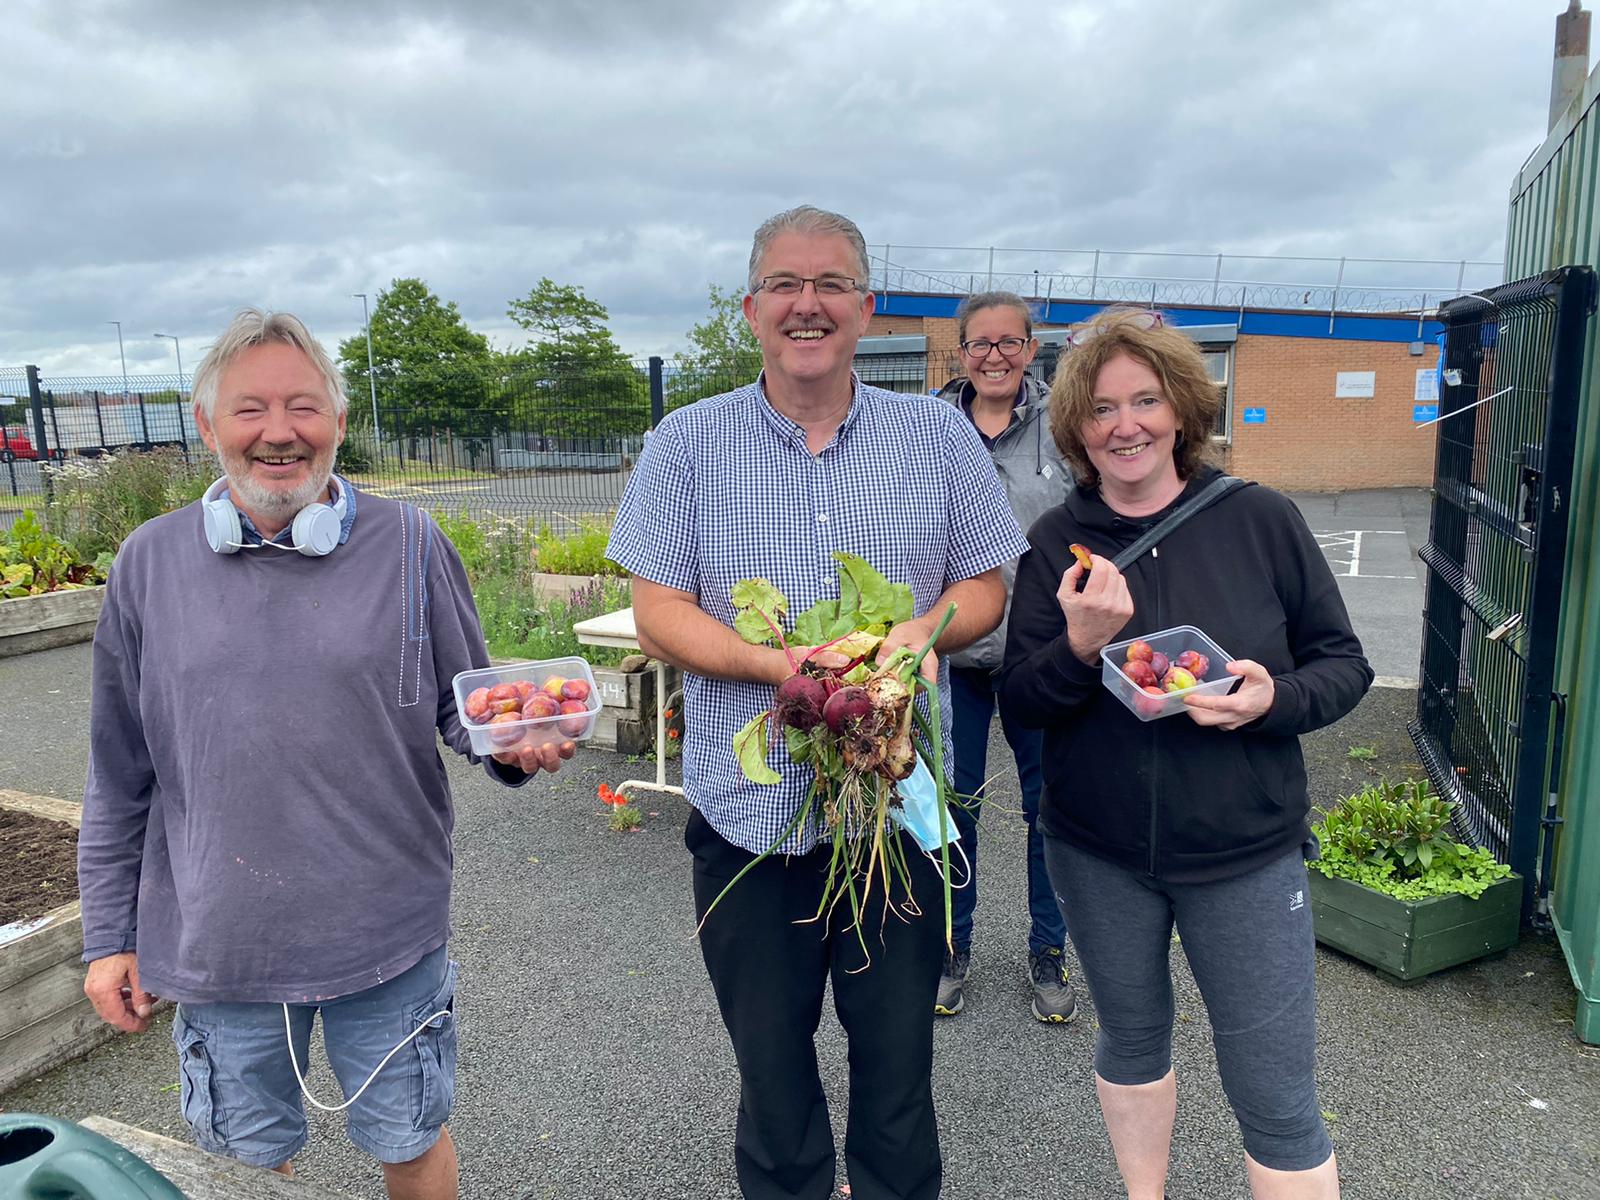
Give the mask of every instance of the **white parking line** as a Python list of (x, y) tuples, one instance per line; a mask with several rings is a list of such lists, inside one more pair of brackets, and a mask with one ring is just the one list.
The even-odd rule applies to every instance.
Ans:
[(1368, 536), (1406, 536), (1406, 531), (1383, 530), (1314, 531), (1314, 535), (1336, 577), (1375, 579), (1416, 579), (1416, 574), (1388, 575), (1361, 571), (1363, 539)]

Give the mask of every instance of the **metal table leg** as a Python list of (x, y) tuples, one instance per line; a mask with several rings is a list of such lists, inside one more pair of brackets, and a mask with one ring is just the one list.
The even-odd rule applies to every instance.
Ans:
[(654, 781), (642, 780), (625, 780), (615, 789), (618, 794), (634, 791), (649, 791), (683, 795), (682, 787), (666, 784), (666, 724), (665, 707), (667, 695), (667, 666), (658, 658), (655, 662), (656, 688), (656, 777)]

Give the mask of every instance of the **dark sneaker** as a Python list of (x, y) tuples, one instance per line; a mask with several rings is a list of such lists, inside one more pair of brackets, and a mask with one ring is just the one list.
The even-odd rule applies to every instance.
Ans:
[(1040, 953), (1030, 953), (1030, 974), (1033, 993), (1032, 1014), (1039, 1021), (1049, 1023), (1069, 1023), (1078, 1016), (1075, 995), (1069, 979), (1063, 950), (1058, 947), (1051, 947)]
[(936, 997), (934, 1011), (937, 1016), (954, 1016), (964, 1008), (964, 984), (968, 976), (970, 964), (970, 951), (959, 950), (952, 953), (947, 953)]

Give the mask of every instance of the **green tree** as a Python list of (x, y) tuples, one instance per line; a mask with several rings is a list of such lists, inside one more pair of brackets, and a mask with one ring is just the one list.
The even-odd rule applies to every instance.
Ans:
[(759, 344), (742, 311), (743, 290), (737, 287), (724, 290), (711, 283), (708, 290), (708, 316), (685, 334), (691, 348), (674, 356), (673, 367), (667, 386), (667, 408), (674, 408), (700, 398), (730, 390), (752, 379), (760, 371), (761, 359)]
[[(420, 278), (400, 278), (379, 293), (371, 315), (372, 362), (384, 435), (409, 438), (413, 445), (430, 434), (448, 432), (480, 443), (506, 424), (506, 404), (495, 382), (496, 358), (486, 338), (468, 327), (454, 302), (441, 301)], [(358, 397), (368, 392), (368, 350), (365, 330), (339, 344), (338, 357), (352, 395)]]
[(507, 317), (530, 334), (526, 344), (504, 358), (514, 416), (528, 432), (544, 436), (605, 441), (612, 437), (640, 432), (648, 422), (648, 380), (615, 341), (607, 325), (610, 316), (604, 306), (586, 296), (581, 287), (560, 284), (542, 277), (526, 297), (509, 301)]

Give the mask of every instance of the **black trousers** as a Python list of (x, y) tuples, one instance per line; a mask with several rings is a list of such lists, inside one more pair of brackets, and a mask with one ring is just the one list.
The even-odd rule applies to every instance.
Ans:
[[(913, 892), (924, 913), (905, 921), (884, 912), (880, 879), (862, 925), (870, 966), (851, 923), (848, 898), (835, 911), (831, 922), (796, 923), (817, 913), (830, 852), (822, 848), (806, 856), (770, 857), (741, 879), (707, 919), (699, 937), (705, 962), (740, 1067), (741, 1085), (735, 1144), (736, 1172), (745, 1198), (825, 1200), (833, 1193), (837, 1161), (826, 1099), (819, 1075), (814, 1041), (827, 982), (832, 979), (835, 1010), (848, 1038), (849, 1098), (845, 1145), (846, 1169), (854, 1200), (930, 1200), (940, 1194), (942, 1171), (932, 1090), (933, 1008), (944, 953), (942, 885), (932, 865), (906, 837)], [(694, 858), (693, 879), (697, 919), (702, 917), (729, 881), (756, 856), (726, 841), (694, 810), (684, 839)]]

